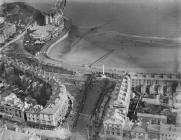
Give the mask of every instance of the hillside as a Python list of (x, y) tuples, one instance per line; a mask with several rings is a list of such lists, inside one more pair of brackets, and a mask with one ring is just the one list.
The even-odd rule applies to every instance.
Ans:
[(38, 24), (43, 25), (44, 23), (44, 17), (42, 13), (38, 10), (22, 2), (16, 2), (12, 3), (4, 3), (2, 6), (2, 10), (1, 14), (7, 18), (5, 19), (12, 23), (16, 23), (21, 22), (21, 23), (26, 25), (32, 20), (36, 20)]

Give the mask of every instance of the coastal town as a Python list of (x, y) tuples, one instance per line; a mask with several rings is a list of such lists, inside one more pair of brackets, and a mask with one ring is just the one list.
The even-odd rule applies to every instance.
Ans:
[[(72, 20), (64, 16), (64, 10), (67, 4), (67, 0), (57, 0), (51, 10), (46, 13), (38, 11), (22, 2), (6, 3), (2, 4), (0, 14), (0, 111), (0, 140), (82, 140), (181, 140), (181, 73), (165, 73), (137, 72), (114, 68), (105, 68), (104, 63), (100, 68), (94, 64), (108, 56), (109, 52), (90, 65), (74, 65), (70, 64), (65, 61), (58, 61), (51, 58), (47, 55), (49, 49), (68, 38), (71, 33), (72, 27)], [(97, 30), (94, 26), (90, 31)], [(114, 52), (111, 49), (110, 53)]]

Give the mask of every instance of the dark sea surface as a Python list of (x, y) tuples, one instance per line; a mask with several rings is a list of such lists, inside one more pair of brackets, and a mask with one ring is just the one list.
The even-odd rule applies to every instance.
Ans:
[[(67, 0), (67, 6), (65, 11), (65, 15), (70, 18), (72, 18), (74, 24), (78, 26), (91, 26), (103, 24), (109, 22), (104, 28), (108, 30), (112, 30), (117, 31), (123, 33), (133, 34), (135, 35), (154, 36), (170, 38), (179, 38), (181, 30), (181, 1), (177, 0), (144, 0), (146, 1), (140, 0), (125, 0), (114, 0), (113, 2), (105, 0), (91, 0), (90, 2), (87, 0), (82, 1), (78, 0)], [(33, 0), (29, 1), (30, 0), (21, 0), (29, 3), (35, 7), (43, 11), (48, 11), (54, 4), (55, 0), (50, 1), (46, 0), (36, 0), (38, 1)], [(6, 0), (9, 1), (14, 1), (12, 0)]]

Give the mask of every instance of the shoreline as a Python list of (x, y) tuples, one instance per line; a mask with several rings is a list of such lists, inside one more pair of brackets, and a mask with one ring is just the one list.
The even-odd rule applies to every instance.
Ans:
[[(112, 72), (118, 73), (115, 71), (128, 71), (135, 72), (133, 71), (140, 72), (150, 72), (157, 73), (155, 72), (161, 73), (159, 72), (168, 73), (180, 73), (178, 72), (174, 72), (169, 68), (164, 67), (164, 65), (160, 67), (155, 67), (151, 66), (147, 67), (139, 67), (139, 65), (135, 67), (136, 66), (131, 64), (128, 64), (120, 66), (119, 65), (116, 67), (111, 66), (111, 67), (107, 65), (105, 68), (105, 71), (113, 73)], [(71, 65), (72, 69), (77, 69), (75, 68), (76, 66), (78, 70), (79, 68), (81, 72), (85, 70), (85, 71), (97, 71), (102, 72), (102, 66), (98, 65), (92, 67), (92, 70), (88, 66), (88, 64), (77, 64), (72, 62), (72, 63), (67, 62), (66, 59), (64, 62), (64, 58), (60, 58), (65, 56), (64, 55), (59, 58), (60, 57), (52, 56), (52, 58), (50, 53), (48, 57), (57, 62), (61, 62), (62, 67), (66, 68), (67, 67), (69, 68), (70, 66), (68, 65)], [(160, 46), (160, 48), (172, 48), (170, 47), (172, 43), (169, 43), (159, 42), (163, 40), (160, 40), (156, 39), (156, 41), (154, 40), (151, 42), (157, 44), (162, 45), (161, 43), (165, 44), (165, 46)], [(140, 46), (138, 47), (142, 47), (146, 49), (148, 48), (153, 49), (151, 48), (155, 49), (157, 47), (153, 46)], [(59, 51), (60, 51), (62, 46), (61, 41), (60, 44), (57, 46), (53, 46), (60, 49), (56, 50)], [(148, 42), (147, 39), (142, 41), (143, 40), (137, 39), (141, 42)], [(47, 56), (53, 48), (53, 47), (47, 52)], [(174, 43), (175, 47), (174, 49), (179, 47), (180, 48), (177, 44), (175, 45)], [(136, 41), (138, 40), (134, 40), (134, 38), (131, 40)], [(133, 37), (128, 37), (128, 39), (131, 38)], [(147, 69), (144, 69), (145, 68)], [(95, 70), (96, 69), (98, 70)]]

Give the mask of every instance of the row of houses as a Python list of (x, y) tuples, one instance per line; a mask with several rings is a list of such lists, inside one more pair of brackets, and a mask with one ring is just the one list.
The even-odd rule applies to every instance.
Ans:
[(123, 136), (123, 130), (124, 128), (127, 124), (128, 120), (127, 115), (129, 107), (130, 100), (131, 86), (130, 76), (125, 76), (122, 80), (118, 81), (113, 92), (112, 91), (112, 96), (105, 116), (103, 122), (102, 130), (100, 135), (102, 136), (100, 137), (117, 137), (122, 138)]
[(36, 104), (37, 105), (33, 105), (33, 102), (32, 102), (26, 98), (25, 97), (25, 101), (23, 101), (19, 98), (17, 96), (15, 93), (11, 93), (14, 91), (10, 91), (9, 90), (10, 94), (5, 91), (0, 97), (0, 115), (4, 118), (19, 122), (21, 123), (26, 122), (31, 126), (35, 127), (39, 127), (45, 125), (45, 127), (47, 126), (52, 127), (56, 127), (60, 121), (62, 121), (66, 115), (69, 105), (68, 100), (69, 102), (68, 96), (66, 96), (66, 89), (63, 84), (62, 86), (61, 84), (60, 91), (60, 92), (54, 95), (53, 94), (44, 108), (43, 107), (43, 106)]
[(149, 80), (154, 79), (167, 81), (171, 81), (169, 80), (174, 81), (180, 81), (181, 79), (181, 74), (177, 74), (167, 73), (168, 74), (164, 73), (166, 74), (160, 73), (129, 73), (133, 79), (151, 79)]
[[(155, 114), (154, 112), (155, 110), (147, 112), (148, 113), (141, 112), (137, 113), (137, 116), (139, 123), (140, 121), (139, 125), (135, 125), (131, 128), (130, 133), (132, 139), (147, 140), (154, 140), (152, 139), (161, 140), (180, 140), (181, 138), (181, 133), (180, 135), (181, 129), (180, 117), (181, 97), (181, 93), (180, 74), (135, 74), (131, 76), (133, 90), (137, 91), (143, 94), (147, 94), (151, 95), (146, 97), (148, 98), (142, 98), (142, 101), (147, 103), (148, 110), (152, 110), (152, 106), (158, 106), (158, 108), (162, 106), (164, 108), (162, 112), (166, 112), (163, 114)], [(161, 98), (159, 97), (165, 95), (168, 97), (169, 102), (165, 104), (161, 103)], [(176, 120), (168, 123), (168, 120), (172, 119), (174, 120), (174, 116)], [(170, 115), (167, 115), (166, 111), (169, 112)], [(150, 96), (152, 95), (156, 95), (154, 96)]]
[(67, 94), (66, 96), (67, 92), (68, 91), (64, 90), (61, 89), (65, 87), (62, 84), (60, 91), (60, 93), (51, 96), (51, 97), (45, 107), (41, 110), (39, 110), (35, 108), (30, 109), (27, 111), (26, 112), (27, 121), (30, 126), (34, 127), (43, 126), (47, 126), (54, 127), (58, 126), (58, 124), (64, 120), (67, 113), (67, 112), (69, 105), (69, 100)]
[[(106, 114), (103, 121), (102, 129), (100, 135), (103, 138), (111, 138), (124, 139), (127, 135), (129, 139), (150, 140), (181, 140), (181, 123), (180, 119), (181, 113), (180, 109), (181, 103), (181, 84), (178, 83), (181, 81), (170, 81), (176, 83), (175, 92), (172, 99), (171, 98), (172, 103), (169, 107), (167, 104), (161, 104), (159, 96), (154, 98), (142, 98), (142, 101), (146, 102), (152, 106), (157, 106), (162, 105), (166, 110), (170, 109), (171, 113), (176, 113), (176, 123), (168, 123), (168, 119), (170, 119), (170, 117), (174, 117), (174, 115), (168, 116), (165, 114), (154, 114), (154, 112), (145, 113), (143, 112), (137, 112), (137, 122), (133, 123), (127, 117), (128, 110), (130, 102), (130, 98), (135, 98), (131, 96), (132, 90), (135, 85), (132, 86), (133, 80), (131, 76), (126, 76), (117, 83), (113, 92), (109, 106), (106, 111)], [(166, 92), (171, 92), (170, 86), (165, 92), (165, 87), (161, 86), (157, 86), (157, 88), (149, 86), (149, 89), (152, 94), (155, 93), (162, 95)], [(142, 93), (146, 93), (145, 87), (146, 83), (140, 89)], [(157, 102), (152, 102), (152, 99), (155, 99)], [(163, 83), (166, 81), (162, 81)]]
[(138, 87), (137, 90), (138, 91), (144, 94), (146, 93), (153, 94), (163, 95), (167, 93), (170, 94), (171, 94), (173, 90), (172, 86), (160, 85), (155, 84), (151, 85), (149, 85), (143, 84), (145, 85), (140, 85), (139, 89)]
[(136, 139), (137, 140), (180, 140), (181, 138), (181, 127), (177, 127), (173, 125), (163, 124), (159, 125), (155, 124), (150, 124), (146, 126), (141, 125), (137, 125), (133, 126), (130, 132), (131, 138), (132, 140)]
[(131, 76), (132, 86), (133, 88), (137, 87), (141, 85), (153, 86), (154, 85), (160, 85), (161, 87), (164, 86), (168, 87), (172, 86), (173, 82), (179, 82), (181, 79), (181, 75), (179, 74), (144, 74), (140, 73), (136, 74), (131, 73), (130, 76)]
[[(12, 106), (8, 106), (8, 108), (3, 108), (6, 110), (2, 111), (3, 115), (4, 116), (9, 116), (9, 119), (11, 119), (16, 116), (19, 120), (23, 120), (23, 121), (27, 122), (27, 124), (33, 127), (48, 128), (53, 128), (60, 124), (64, 119), (67, 119), (65, 117), (67, 114), (68, 109), (70, 104), (69, 103), (71, 99), (70, 95), (66, 89), (66, 88), (59, 80), (51, 79), (55, 77), (49, 78), (46, 77), (51, 75), (42, 76), (38, 74), (36, 75), (37, 74), (33, 75), (36, 77), (36, 76), (46, 82), (47, 82), (51, 81), (50, 85), (52, 86), (52, 94), (46, 105), (43, 107), (36, 105), (32, 106), (24, 111), (19, 108), (15, 108), (12, 104)], [(21, 69), (26, 69), (27, 67), (25, 64), (21, 65), (21, 63), (15, 64), (13, 63), (15, 62), (9, 62), (10, 64), (8, 65), (15, 65), (15, 67), (18, 66), (18, 67), (22, 72), (23, 70)], [(33, 68), (31, 72), (33, 73), (35, 72)], [(19, 115), (17, 115), (17, 113), (19, 110)], [(52, 84), (52, 83), (56, 83), (57, 84)], [(30, 70), (32, 69), (27, 69)]]

